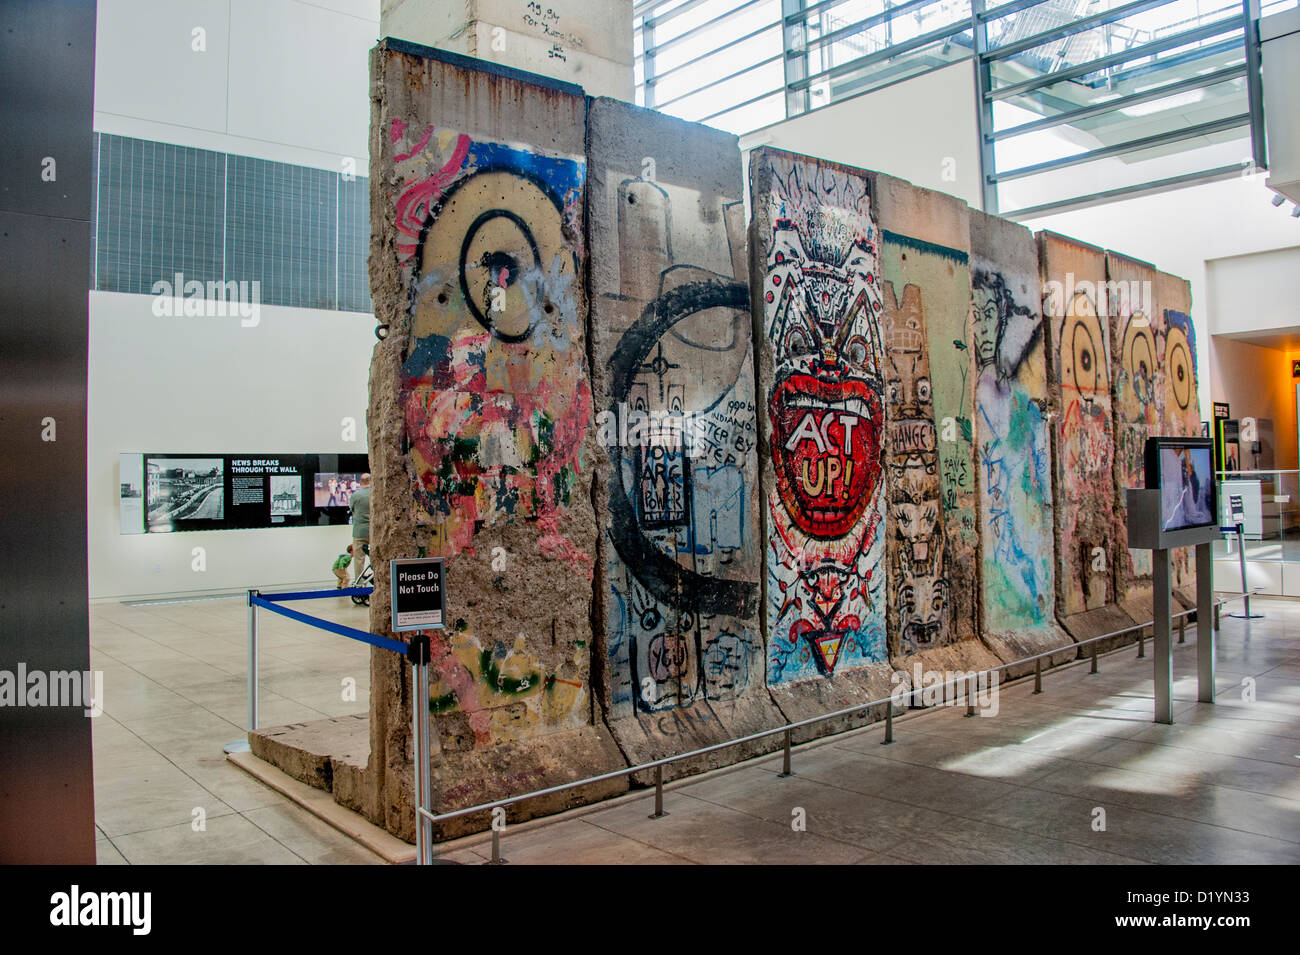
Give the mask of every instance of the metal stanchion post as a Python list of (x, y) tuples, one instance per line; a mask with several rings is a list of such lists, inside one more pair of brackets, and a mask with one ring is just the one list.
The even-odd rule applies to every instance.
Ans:
[(1098, 673), (1098, 658), (1097, 641), (1093, 641), (1091, 645), (1091, 664), (1090, 673), (1094, 674)]
[(431, 786), (429, 740), (429, 699), (428, 666), (431, 653), (430, 638), (421, 631), (413, 634), (408, 644), (407, 657), (412, 665), (412, 724), (414, 748), (414, 801), (417, 808), (415, 815), (416, 829), (417, 865), (429, 865), (432, 861), (432, 824), (419, 810), (431, 811)]
[(1222, 601), (1216, 601), (1214, 605), (1213, 622), (1213, 628), (1217, 633), (1220, 629), (1220, 613), (1222, 605)]
[(791, 758), (792, 736), (792, 731), (787, 729), (784, 735), (784, 751), (783, 770), (779, 777), (784, 778), (792, 776)]
[(663, 808), (663, 764), (655, 766), (655, 812), (648, 818), (657, 819), (667, 815)]
[(1145, 635), (1143, 629), (1138, 629), (1138, 651), (1137, 656), (1140, 660), (1145, 657)]
[(1042, 657), (1035, 658), (1035, 679), (1034, 684), (1035, 688), (1033, 694), (1042, 694)]
[(248, 675), (248, 720), (250, 733), (258, 728), (259, 716), (258, 692), (259, 642), (257, 607), (253, 597), (260, 597), (260, 591), (251, 588), (248, 592), (248, 632), (249, 652)]
[(885, 735), (883, 743), (888, 744), (893, 742), (893, 710), (894, 702), (892, 697), (886, 705), (886, 720)]
[(972, 717), (976, 715), (976, 676), (973, 672), (968, 679), (966, 717)]
[[(259, 716), (258, 709), (258, 625), (257, 608), (253, 601), (254, 596), (260, 596), (260, 592), (254, 589), (248, 589), (247, 595), (248, 655), (247, 692), (247, 720), (249, 733), (257, 728)], [(250, 752), (249, 739), (246, 735), (225, 745), (222, 750), (228, 754)]]
[(496, 826), (494, 821), (491, 830), (491, 857), (488, 864), (495, 865), (505, 864), (507, 861), (501, 856), (500, 843), (500, 831)]
[(1185, 644), (1185, 632), (1186, 616), (1179, 617), (1179, 631), (1178, 644)]
[(1232, 617), (1248, 619), (1255, 619), (1263, 617), (1263, 614), (1251, 613), (1250, 602), (1250, 588), (1248, 582), (1246, 560), (1244, 546), (1244, 524), (1240, 520), (1235, 524), (1238, 542), (1240, 571), (1242, 583), (1243, 601), (1243, 613), (1229, 613)]

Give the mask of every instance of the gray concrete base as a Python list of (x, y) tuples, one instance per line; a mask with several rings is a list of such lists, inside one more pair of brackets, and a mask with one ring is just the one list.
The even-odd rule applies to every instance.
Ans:
[[(1139, 623), (1117, 605), (1108, 606), (1058, 619), (1060, 624), (1074, 640), (1079, 642), (1117, 631), (1128, 631), (1111, 638), (1098, 641), (1098, 652), (1104, 652), (1136, 642)], [(1080, 656), (1088, 656), (1091, 652), (1090, 646), (1078, 649)]]
[[(1002, 664), (1058, 649), (1043, 661), (1043, 669), (1061, 665), (1077, 657), (1079, 650), (1070, 635), (1056, 626), (1000, 633), (986, 633), (982, 638)], [(1004, 679), (1014, 679), (1034, 672), (1035, 665), (1031, 662), (1008, 667), (1004, 672)]]
[[(609, 728), (630, 765), (635, 765), (724, 742), (777, 727), (787, 722), (780, 712), (761, 689), (729, 702), (704, 702), (688, 707), (673, 708), (659, 713), (643, 713), (609, 722)], [(705, 756), (664, 766), (664, 779), (675, 779), (711, 770), (772, 751), (783, 744), (780, 735), (727, 748)], [(654, 776), (651, 771), (632, 776), (634, 785), (654, 785)]]
[[(893, 667), (881, 664), (838, 673), (832, 679), (814, 679), (768, 687), (772, 698), (788, 722), (798, 722), (855, 705), (888, 698), (894, 692)], [(884, 718), (884, 707), (882, 706), (826, 721), (794, 731), (791, 738), (797, 743), (861, 727)], [(904, 680), (903, 685), (910, 687), (910, 680)]]

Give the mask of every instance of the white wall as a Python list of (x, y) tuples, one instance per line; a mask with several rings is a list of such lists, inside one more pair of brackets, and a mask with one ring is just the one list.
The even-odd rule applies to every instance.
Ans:
[[(375, 341), (371, 317), (356, 313), (262, 306), (258, 326), (245, 328), (238, 317), (166, 318), (152, 315), (152, 296), (91, 291), (88, 475), (90, 597), (99, 598), (220, 591), (316, 581), (334, 583), (330, 563), (351, 542), (349, 526), (121, 535), (118, 514), (118, 454), (135, 452), (366, 453), (367, 366)], [(356, 421), (356, 441), (344, 441), (341, 420), (348, 416)], [(206, 549), (206, 571), (193, 571), (192, 548)]]
[[(119, 452), (364, 453), (369, 358), (375, 341), (373, 318), (365, 314), (262, 306), (259, 326), (242, 329), (237, 318), (156, 318), (150, 296), (90, 293), (88, 487), (90, 595), (92, 599), (237, 590), (245, 587), (334, 581), (328, 567), (350, 538), (348, 527), (318, 527), (120, 536), (117, 503)], [(378, 38), (379, 0), (98, 0), (95, 130), (342, 172), (344, 157), (353, 158), (359, 175), (368, 172), (369, 83), (368, 52)], [(340, 421), (348, 416), (358, 423), (355, 442), (342, 440)], [(192, 571), (192, 547), (206, 550), (206, 572)], [(206, 51), (193, 50), (195, 27), (205, 29)]]
[(849, 99), (761, 129), (740, 138), (742, 151), (765, 145), (874, 170), (961, 198), (974, 208), (982, 208), (973, 62), (964, 61)]
[[(369, 113), (368, 53), (379, 37), (379, 0), (98, 0), (95, 95), (95, 130), (339, 171), (344, 157), (354, 158), (359, 173), (367, 169)], [(195, 29), (204, 30), (205, 51), (195, 51)]]
[[(1300, 326), (1300, 244), (1287, 248), (1214, 259), (1207, 262), (1208, 305), (1211, 334), (1267, 333), (1282, 330), (1296, 332)], [(1300, 228), (1296, 228), (1294, 239), (1300, 243)], [(1280, 216), (1284, 211), (1279, 209), (1274, 212)]]
[[(1191, 284), (1193, 321), (1197, 332), (1197, 362), (1201, 417), (1209, 420), (1211, 405), (1209, 362), (1210, 334), (1222, 322), (1251, 324), (1250, 314), (1222, 315), (1220, 308), (1211, 309), (1207, 283), (1207, 260), (1292, 247), (1300, 243), (1300, 220), (1289, 215), (1290, 206), (1275, 208), (1261, 173), (1026, 220), (1023, 224), (1034, 230), (1047, 229), (1150, 262), (1159, 269), (1187, 279)], [(1293, 281), (1294, 276), (1280, 272), (1260, 279), (1281, 285)]]

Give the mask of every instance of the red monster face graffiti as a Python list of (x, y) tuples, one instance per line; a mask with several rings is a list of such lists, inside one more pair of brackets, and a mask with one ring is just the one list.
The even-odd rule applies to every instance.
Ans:
[(774, 327), (778, 358), (783, 366), (774, 384), (768, 408), (772, 425), (772, 456), (779, 496), (795, 528), (812, 539), (841, 539), (858, 525), (880, 482), (883, 412), (879, 341), (872, 322), (880, 307), (874, 272), (875, 252), (870, 236), (847, 234), (841, 221), (826, 219), (817, 224), (848, 251), (837, 256), (822, 248), (805, 248), (804, 234), (787, 220), (778, 221), (769, 263), (769, 301), (776, 305)]
[[(772, 450), (779, 494), (793, 522), (803, 533), (816, 538), (844, 537), (859, 521), (880, 479), (880, 423), (883, 419), (878, 395), (859, 380), (795, 374), (785, 379), (773, 393), (769, 407), (773, 427)], [(844, 372), (831, 361), (826, 370)]]

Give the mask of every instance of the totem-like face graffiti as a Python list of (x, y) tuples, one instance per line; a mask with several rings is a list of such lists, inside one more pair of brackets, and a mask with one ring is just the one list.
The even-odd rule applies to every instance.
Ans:
[[(773, 350), (774, 372), (768, 407), (775, 486), (769, 497), (771, 628), (769, 683), (783, 683), (883, 659), (883, 497), (884, 379), (877, 239), (863, 182), (827, 167), (791, 163), (782, 170), (780, 190), (772, 197), (772, 236), (765, 250), (764, 297), (767, 332)], [(911, 374), (907, 385), (918, 408), (924, 389), (919, 376)]]
[[(411, 256), (411, 334), (403, 368), (402, 401), (417, 506), (446, 532), (447, 551), (453, 553), (468, 544), (478, 524), (518, 518), (539, 519), (543, 535), (564, 551), (556, 530), (557, 513), (567, 505), (581, 465), (579, 455), (592, 403), (581, 346), (580, 293), (573, 235), (585, 169), (577, 162), (543, 157), (447, 132), (430, 130), (411, 152), (437, 152), (447, 160), (438, 173), (415, 182), (398, 198), (399, 213), (421, 223)], [(422, 204), (411, 210), (402, 201), (417, 192)]]
[(941, 511), (941, 484), (925, 322), (920, 287), (907, 285), (900, 305), (892, 285), (886, 282), (883, 296), (886, 325), (886, 350), (888, 417), (885, 456), (889, 498), (888, 524), (890, 528), (888, 558), (893, 596), (890, 626), (900, 634), (904, 652), (930, 647), (943, 630), (945, 552)]

